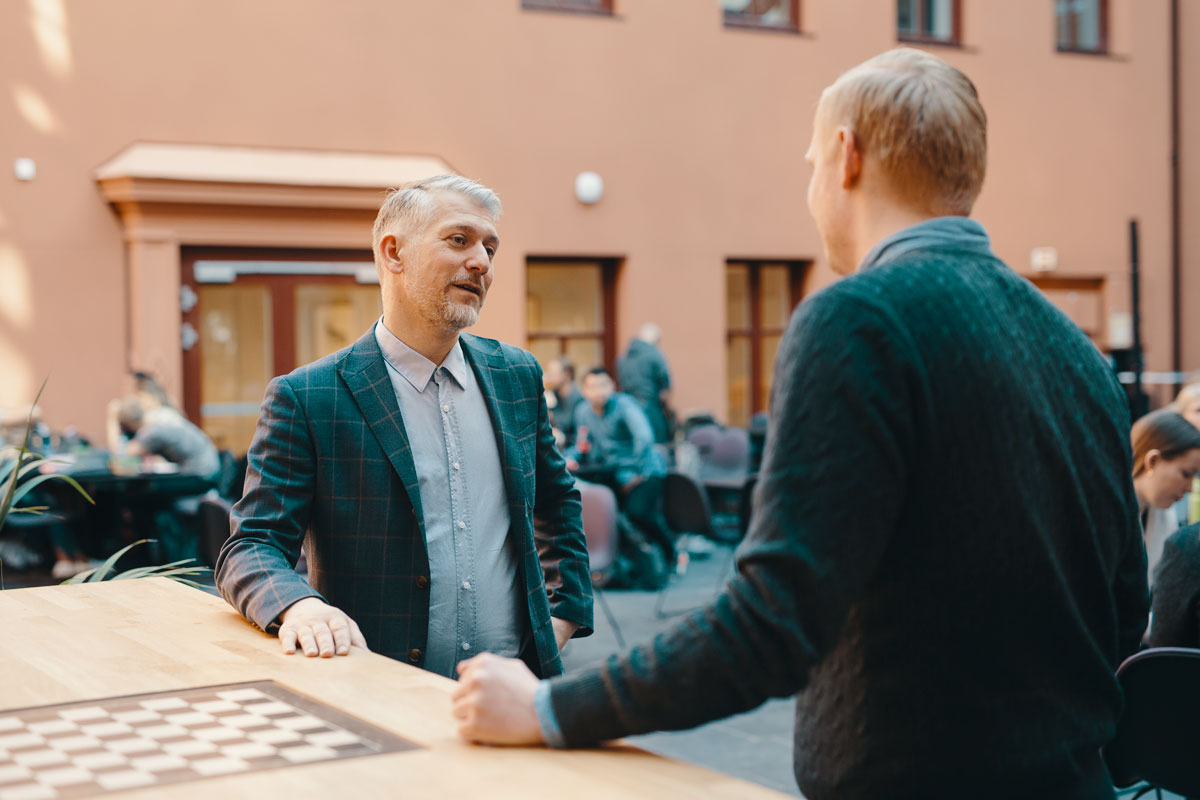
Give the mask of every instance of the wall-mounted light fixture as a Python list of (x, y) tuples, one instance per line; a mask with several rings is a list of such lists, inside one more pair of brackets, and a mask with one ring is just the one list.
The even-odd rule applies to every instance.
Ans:
[(597, 203), (603, 197), (604, 183), (600, 175), (591, 171), (585, 171), (578, 174), (575, 179), (575, 193), (579, 202), (589, 205)]

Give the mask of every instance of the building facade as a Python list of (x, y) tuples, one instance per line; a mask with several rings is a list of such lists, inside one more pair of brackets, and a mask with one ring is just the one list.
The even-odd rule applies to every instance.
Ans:
[(663, 0), (254, 0), (14, 0), (0, 5), (1, 151), (11, 170), (0, 186), (0, 409), (29, 403), (46, 374), (51, 379), (42, 403), (48, 423), (101, 437), (106, 400), (127, 390), (129, 369), (149, 369), (224, 446), (245, 449), (266, 379), (354, 340), (379, 313), (370, 254), (370, 224), (386, 187), (449, 169), (493, 186), (505, 204), (496, 280), (476, 332), (527, 346), (541, 358), (567, 352), (582, 366), (613, 361), (644, 321), (661, 325), (679, 412), (704, 409), (737, 424), (765, 406), (775, 348), (793, 305), (833, 280), (805, 206), (808, 169), (803, 159), (818, 93), (845, 69), (898, 43), (930, 48), (975, 81), (990, 119), (989, 171), (975, 214), (987, 227), (999, 256), (1040, 285), (1105, 351), (1130, 343), (1129, 221), (1139, 220), (1143, 343), (1150, 370), (1200, 369), (1200, 324), (1190, 321), (1200, 290), (1200, 52), (1170, 46), (1200, 37), (1200, 6), (1190, 0)]

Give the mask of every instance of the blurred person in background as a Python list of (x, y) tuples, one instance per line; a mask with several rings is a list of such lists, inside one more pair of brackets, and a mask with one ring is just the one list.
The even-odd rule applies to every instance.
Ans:
[[(754, 708), (768, 698), (796, 695), (794, 762), (798, 785), (808, 800), (896, 798), (1113, 798), (1113, 788), (1099, 749), (1114, 737), (1123, 697), (1113, 672), (1142, 639), (1147, 615), (1146, 567), (1131, 476), (1128, 402), (1110, 367), (1086, 336), (1036, 288), (993, 255), (986, 230), (968, 216), (982, 187), (986, 161), (986, 114), (967, 76), (932, 54), (904, 47), (873, 58), (840, 76), (818, 101), (810, 149), (809, 207), (832, 268), (847, 277), (803, 301), (782, 337), (771, 394), (771, 424), (749, 532), (738, 550), (738, 571), (719, 598), (632, 652), (552, 681), (538, 681), (519, 663), (483, 656), (463, 664), (452, 707), (463, 738), (481, 742), (578, 746), (641, 732), (687, 728)], [(1070, 395), (1070, 405), (1046, 399)]]
[[(1169, 408), (1179, 413), (1194, 426), (1200, 429), (1200, 382), (1193, 382), (1183, 386)], [(1173, 507), (1180, 526), (1200, 522), (1200, 475), (1193, 480), (1190, 492)]]
[(1162, 555), (1165, 541), (1179, 528), (1179, 520), (1173, 506), (1190, 492), (1194, 478), (1200, 473), (1200, 431), (1175, 410), (1163, 409), (1143, 416), (1132, 425), (1131, 435), (1133, 458), (1133, 475), (1148, 562), (1148, 575), (1152, 581), (1154, 572)]
[(561, 449), (575, 442), (576, 430), (574, 417), (577, 406), (585, 401), (575, 382), (575, 368), (573, 362), (564, 355), (548, 361), (543, 376), (543, 384), (547, 393), (547, 403), (550, 413), (551, 424), (556, 432), (556, 439)]
[(623, 495), (627, 495), (642, 479), (665, 474), (667, 468), (654, 446), (654, 436), (649, 422), (640, 405), (629, 395), (616, 391), (612, 376), (604, 366), (595, 366), (586, 373), (582, 382), (582, 394), (585, 401), (576, 407), (575, 417), (576, 441), (564, 451), (570, 469), (586, 468), (611, 471), (609, 483)]
[(661, 338), (661, 329), (653, 323), (645, 323), (617, 364), (617, 377), (621, 390), (636, 400), (642, 408), (650, 424), (654, 443), (668, 443), (671, 437), (671, 414), (669, 406), (671, 380), (667, 361), (658, 346)]

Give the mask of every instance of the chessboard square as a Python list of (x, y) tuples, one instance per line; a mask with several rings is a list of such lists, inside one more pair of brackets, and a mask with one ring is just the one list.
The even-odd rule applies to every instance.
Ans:
[(34, 723), (30, 723), (27, 728), (30, 732), (44, 735), (78, 731), (78, 726), (73, 722), (67, 720), (57, 719)]
[(104, 773), (97, 776), (96, 781), (102, 786), (110, 791), (147, 785), (155, 782), (154, 774), (136, 770), (123, 770), (123, 771)]
[(208, 758), (191, 761), (191, 768), (198, 773), (206, 776), (224, 774), (246, 770), (250, 767), (248, 763), (240, 759), (224, 757)]
[(176, 738), (188, 735), (188, 730), (180, 726), (167, 724), (148, 726), (137, 728), (136, 732), (139, 736), (156, 740)]
[(270, 724), (269, 718), (254, 714), (241, 714), (222, 717), (220, 719), (222, 725), (242, 729), (259, 727)]
[(275, 720), (275, 725), (282, 728), (301, 731), (311, 730), (319, 728), (327, 727), (326, 723), (322, 720), (314, 716), (305, 714), (288, 717), (282, 717)]
[(87, 707), (66, 709), (59, 712), (59, 716), (63, 719), (77, 722), (81, 721), (108, 718), (108, 714), (102, 707), (96, 706), (89, 706)]
[(43, 784), (53, 786), (64, 786), (81, 783), (92, 780), (93, 774), (88, 770), (75, 765), (51, 770), (39, 771), (36, 776), (38, 781)]
[(42, 745), (45, 741), (43, 737), (35, 733), (20, 733), (4, 736), (0, 736), (0, 749), (12, 751), (21, 748)]
[(322, 746), (333, 747), (362, 743), (362, 738), (345, 730), (340, 730), (310, 734), (305, 737), (309, 743)]
[(276, 748), (268, 744), (257, 742), (248, 742), (231, 745), (227, 745), (220, 748), (220, 752), (226, 756), (239, 759), (253, 759), (274, 756), (277, 752)]
[(156, 711), (148, 709), (140, 709), (136, 710), (114, 713), (113, 712), (112, 717), (115, 721), (129, 724), (150, 722), (160, 720), (163, 716)]
[(74, 756), (71, 761), (77, 766), (91, 770), (95, 770), (118, 766), (127, 765), (127, 759), (122, 755), (108, 751), (90, 753)]
[(329, 748), (316, 745), (302, 745), (284, 748), (279, 750), (279, 755), (294, 763), (301, 763), (336, 758), (337, 752)]
[(69, 760), (65, 753), (51, 749), (40, 749), (14, 754), (11, 759), (16, 763), (24, 766), (35, 767), (64, 763)]
[(275, 744), (298, 741), (302, 738), (301, 734), (296, 731), (274, 728), (258, 731), (252, 731), (246, 734), (247, 737), (258, 742), (270, 744)]
[(277, 701), (242, 706), (245, 712), (268, 716), (277, 716), (283, 714), (295, 713), (295, 708), (287, 703)]
[(47, 744), (59, 751), (65, 752), (69, 752), (92, 749), (103, 746), (101, 741), (94, 737), (82, 735), (74, 736), (53, 738), (47, 741)]
[(107, 722), (81, 726), (80, 730), (83, 734), (100, 738), (105, 737), (109, 737), (129, 733), (133, 730), (131, 726), (122, 722)]
[(216, 693), (217, 697), (227, 701), (241, 703), (249, 701), (265, 699), (267, 696), (258, 689), (248, 688), (243, 689), (229, 690)]
[(125, 754), (145, 752), (152, 750), (157, 750), (159, 747), (158, 742), (138, 736), (124, 739), (106, 741), (104, 744), (110, 750), (116, 753)]
[(32, 775), (32, 771), (27, 767), (18, 764), (10, 765), (0, 766), (0, 784), (13, 782)]
[(131, 759), (130, 763), (133, 768), (155, 773), (175, 769), (187, 768), (188, 764), (187, 760), (177, 755), (167, 754), (160, 754), (152, 756)]
[(190, 734), (195, 738), (214, 742), (227, 741), (234, 739), (239, 739), (244, 736), (244, 732), (237, 729), (220, 726), (206, 728), (192, 729)]
[(164, 743), (161, 750), (174, 755), (183, 756), (191, 756), (212, 753), (217, 751), (217, 747), (213, 742), (191, 739), (181, 741)]
[(237, 703), (226, 700), (215, 700), (211, 701), (193, 703), (192, 707), (197, 711), (212, 714), (240, 710), (241, 706)]
[(57, 793), (54, 788), (34, 783), (0, 788), (0, 800), (40, 800), (57, 797)]
[(177, 697), (164, 697), (143, 701), (139, 704), (145, 709), (158, 711), (179, 709), (188, 707), (188, 703), (184, 699)]
[(195, 711), (183, 713), (164, 716), (164, 722), (171, 724), (185, 726), (191, 726), (215, 722), (216, 718), (209, 714)]
[(14, 730), (19, 730), (24, 728), (24, 723), (19, 717), (11, 716), (4, 717), (0, 717), (0, 733), (6, 732)]

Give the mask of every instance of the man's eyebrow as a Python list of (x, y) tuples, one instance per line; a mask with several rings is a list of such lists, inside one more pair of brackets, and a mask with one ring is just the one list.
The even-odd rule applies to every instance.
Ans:
[(500, 241), (498, 235), (491, 233), (485, 234), (481, 228), (470, 222), (456, 221), (449, 221), (440, 229), (443, 234), (448, 233), (454, 230), (465, 230), (480, 238), (486, 243), (494, 244), (498, 245)]

